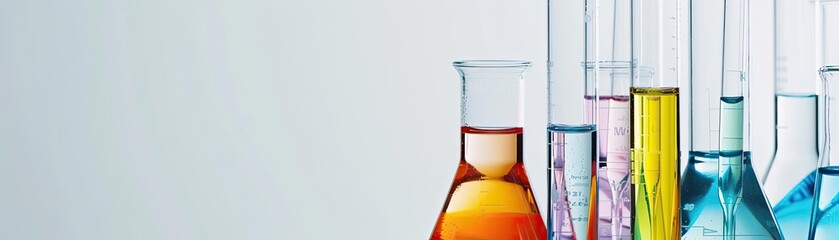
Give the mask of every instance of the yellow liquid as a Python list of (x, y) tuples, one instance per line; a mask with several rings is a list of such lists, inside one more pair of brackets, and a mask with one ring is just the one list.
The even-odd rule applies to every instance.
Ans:
[(680, 238), (679, 159), (679, 133), (678, 88), (636, 88), (631, 88), (631, 162), (633, 218), (633, 239), (655, 240), (672, 239)]

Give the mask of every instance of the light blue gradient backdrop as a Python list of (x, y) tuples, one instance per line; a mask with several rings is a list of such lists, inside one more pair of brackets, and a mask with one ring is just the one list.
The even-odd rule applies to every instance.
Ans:
[[(545, 1), (475, 0), (441, 1), (246, 1), (160, 1), (85, 1), (1, 0), (0, 5), (0, 239), (424, 239), (430, 233), (454, 174), (459, 150), (459, 81), (450, 61), (460, 59), (509, 58), (535, 61), (526, 79), (526, 165), (541, 208), (545, 209), (545, 84), (546, 14)], [(771, 55), (771, 24), (755, 30), (761, 45), (754, 46), (756, 68), (765, 72), (752, 75), (765, 89), (755, 89), (754, 114), (771, 120)], [(771, 122), (755, 122), (753, 134), (756, 161), (766, 162), (771, 154)], [(770, 20), (771, 1), (755, 0), (755, 17)]]

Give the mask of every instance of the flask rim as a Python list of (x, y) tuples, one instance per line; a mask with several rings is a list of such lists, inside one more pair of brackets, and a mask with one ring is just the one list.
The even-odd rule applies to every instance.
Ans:
[(528, 67), (532, 65), (532, 62), (523, 60), (460, 60), (452, 62), (453, 66), (460, 68), (515, 68)]

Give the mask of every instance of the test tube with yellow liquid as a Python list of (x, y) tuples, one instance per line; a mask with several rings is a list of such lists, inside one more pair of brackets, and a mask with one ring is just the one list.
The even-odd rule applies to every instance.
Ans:
[(682, 48), (680, 43), (683, 21), (681, 12), (687, 9), (682, 0), (633, 0), (633, 30), (632, 34), (633, 48), (633, 82), (630, 91), (631, 136), (630, 149), (631, 166), (632, 238), (648, 240), (679, 239), (681, 234), (680, 224), (679, 129), (679, 90), (678, 85), (681, 67), (679, 55)]

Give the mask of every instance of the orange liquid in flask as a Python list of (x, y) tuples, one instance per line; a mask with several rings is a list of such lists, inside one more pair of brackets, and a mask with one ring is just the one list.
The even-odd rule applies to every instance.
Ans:
[(538, 240), (547, 239), (547, 231), (536, 204), (522, 161), (522, 128), (513, 128), (497, 130), (489, 130), (461, 127), (461, 158), (454, 181), (430, 239), (436, 240), (469, 239), (531, 239)]

